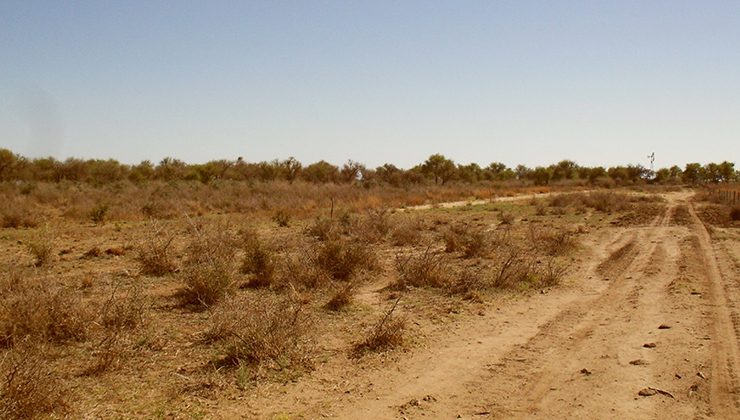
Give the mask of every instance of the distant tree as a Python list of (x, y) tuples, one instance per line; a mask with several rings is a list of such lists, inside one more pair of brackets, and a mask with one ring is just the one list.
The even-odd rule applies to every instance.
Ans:
[(529, 179), (531, 174), (532, 170), (526, 166), (521, 164), (517, 166), (515, 170), (516, 178), (520, 180)]
[(718, 165), (719, 182), (729, 182), (737, 180), (733, 162), (724, 161)]
[(500, 181), (512, 179), (516, 178), (516, 173), (504, 164), (499, 162), (491, 162), (484, 170), (484, 178), (488, 180), (493, 180)]
[(699, 163), (687, 163), (682, 174), (682, 178), (683, 182), (691, 184), (696, 184), (702, 182), (704, 178), (704, 171), (702, 167)]
[(12, 179), (17, 175), (17, 171), (19, 163), (22, 159), (11, 151), (7, 149), (3, 148), (0, 151), (0, 181), (7, 181)]
[(323, 160), (312, 164), (304, 168), (302, 172), (302, 177), (307, 181), (317, 183), (337, 182), (339, 175), (339, 169), (335, 166)]
[(160, 180), (169, 181), (184, 179), (187, 174), (187, 166), (183, 161), (170, 157), (166, 157), (155, 167), (155, 178)]
[(535, 185), (545, 185), (549, 184), (549, 183), (552, 178), (551, 168), (541, 167), (541, 166), (535, 168), (529, 175), (532, 180), (534, 181)]
[(454, 162), (440, 154), (433, 154), (420, 166), (425, 175), (433, 177), (436, 185), (440, 183), (443, 185), (455, 176), (456, 168)]
[(152, 179), (154, 175), (154, 166), (149, 160), (145, 160), (140, 163), (131, 167), (128, 178), (131, 182), (140, 183)]
[(401, 185), (404, 179), (404, 171), (398, 168), (392, 164), (387, 163), (383, 165), (378, 167), (377, 167), (375, 171), (377, 178), (381, 181), (393, 186), (397, 187)]
[(302, 169), (302, 164), (297, 160), (293, 157), (289, 157), (289, 158), (281, 162), (285, 178), (288, 182), (292, 184), (294, 180), (298, 178)]
[(568, 160), (563, 160), (556, 164), (551, 167), (551, 177), (554, 181), (574, 179), (577, 176), (578, 166), (575, 162)]
[(471, 163), (467, 165), (457, 165), (457, 174), (459, 179), (465, 182), (470, 183), (474, 183), (484, 178), (484, 173), (482, 168), (476, 163)]
[(351, 183), (357, 181), (362, 175), (364, 170), (366, 169), (365, 166), (357, 162), (351, 160), (347, 160), (349, 161), (343, 165), (340, 171), (340, 177), (341, 181), (347, 183)]
[(598, 167), (593, 167), (588, 170), (587, 178), (591, 184), (595, 184), (598, 179), (607, 177), (607, 170), (600, 166), (596, 166)]

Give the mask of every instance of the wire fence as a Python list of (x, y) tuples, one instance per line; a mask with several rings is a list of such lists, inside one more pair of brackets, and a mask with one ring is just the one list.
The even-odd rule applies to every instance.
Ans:
[(713, 193), (718, 201), (733, 205), (740, 204), (740, 186), (734, 185), (732, 186), (722, 187), (718, 187), (713, 189)]

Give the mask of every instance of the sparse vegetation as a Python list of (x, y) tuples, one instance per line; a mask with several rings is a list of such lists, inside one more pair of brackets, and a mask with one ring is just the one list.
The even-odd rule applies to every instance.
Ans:
[(46, 226), (32, 235), (29, 239), (26, 245), (28, 250), (34, 259), (34, 264), (36, 267), (47, 266), (52, 262), (54, 254), (54, 237)]
[(236, 238), (231, 234), (227, 226), (192, 226), (193, 237), (186, 251), (186, 257), (181, 274), (185, 286), (181, 294), (185, 303), (207, 306), (212, 305), (236, 290), (234, 259), (236, 255)]
[(354, 355), (358, 357), (369, 351), (376, 352), (391, 349), (402, 344), (404, 336), (403, 334), (406, 327), (406, 319), (395, 314), (400, 298), (398, 298), (387, 312), (386, 311), (378, 323), (372, 327), (368, 333), (366, 338), (356, 343), (352, 349)]
[[(20, 360), (28, 381), (0, 383), (0, 417), (80, 417), (111, 413), (122, 416), (192, 417), (213, 415), (210, 402), (232, 408), (230, 397), (258, 390), (253, 416), (265, 415), (264, 401), (279, 394), (294, 397), (305, 384), (299, 375), (316, 366), (321, 381), (338, 371), (348, 378), (350, 391), (353, 377), (363, 370), (375, 381), (374, 369), (392, 367), (422, 347), (434, 348), (449, 330), (529, 321), (527, 311), (512, 313), (511, 301), (540, 310), (533, 302), (546, 301), (549, 289), (571, 279), (579, 288), (595, 270), (594, 284), (615, 276), (588, 262), (590, 247), (612, 238), (607, 229), (629, 230), (634, 213), (646, 229), (667, 213), (679, 224), (690, 222), (694, 208), (713, 234), (730, 241), (735, 235), (731, 202), (707, 187), (706, 202), (675, 205), (669, 214), (661, 198), (649, 193), (669, 188), (643, 184), (629, 190), (618, 186), (640, 184), (645, 180), (602, 176), (592, 182), (571, 166), (536, 169), (536, 179), (525, 168), (510, 178), (505, 166), (448, 165), (412, 170), (384, 167), (373, 170), (354, 163), (336, 171), (327, 162), (306, 169), (294, 162), (259, 165), (226, 161), (194, 167), (170, 158), (157, 165), (136, 167), (132, 178), (109, 182), (68, 181), (0, 182), (2, 232), (2, 262), (12, 267), (0, 275), (0, 370), (4, 376)], [(38, 258), (29, 244), (46, 231), (48, 259)], [(167, 409), (160, 409), (150, 396), (162, 397), (165, 388)], [(101, 389), (127, 398), (101, 398)], [(581, 233), (588, 233), (587, 247), (579, 245)], [(360, 358), (400, 347), (403, 351)], [(585, 193), (578, 190), (602, 186), (609, 188)], [(694, 229), (693, 223), (686, 229), (671, 228), (671, 234)], [(513, 202), (503, 198), (517, 195), (527, 197)], [(492, 199), (481, 206), (471, 202)], [(463, 333), (467, 343), (474, 335)]]
[(270, 285), (274, 282), (275, 266), (273, 251), (266, 246), (257, 236), (253, 236), (245, 240), (243, 245), (244, 255), (240, 270), (242, 273), (251, 275), (248, 284), (251, 287), (265, 287)]
[(8, 351), (0, 360), (0, 419), (30, 419), (37, 418), (54, 413), (63, 415), (68, 409), (65, 387), (57, 374), (50, 367), (45, 352), (45, 345), (29, 338), (17, 343), (16, 347)]
[(141, 273), (145, 275), (160, 276), (176, 271), (176, 265), (172, 253), (172, 244), (176, 235), (169, 231), (169, 226), (152, 221), (151, 224), (151, 230), (146, 238), (140, 246), (137, 257)]
[(246, 365), (255, 368), (260, 367), (278, 370), (289, 368), (294, 369), (303, 369), (311, 367), (311, 323), (301, 305), (290, 298), (278, 298), (267, 295), (248, 297), (237, 297), (226, 299), (214, 308), (209, 322), (210, 326), (206, 335), (208, 340), (219, 343), (222, 355), (218, 362), (220, 365), (233, 366)]
[(44, 278), (30, 271), (13, 269), (0, 280), (0, 347), (10, 347), (28, 337), (36, 341), (62, 342), (82, 339), (86, 337), (91, 318), (89, 312), (78, 297), (72, 291), (53, 283), (48, 278)]

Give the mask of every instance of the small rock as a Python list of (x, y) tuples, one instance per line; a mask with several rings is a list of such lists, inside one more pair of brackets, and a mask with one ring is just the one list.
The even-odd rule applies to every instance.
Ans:
[(701, 379), (705, 379), (706, 381), (707, 377), (700, 371), (698, 373), (697, 371), (697, 376), (701, 378)]
[(639, 396), (652, 396), (657, 394), (657, 392), (655, 389), (651, 388), (642, 388), (638, 393)]
[(582, 374), (587, 375), (587, 376), (592, 374), (592, 372), (585, 368), (584, 368), (580, 370), (580, 374), (581, 372)]
[(634, 365), (646, 365), (648, 364), (645, 360), (641, 359), (637, 359), (630, 361), (629, 364)]
[(657, 347), (656, 343), (652, 342), (648, 343), (643, 344), (643, 347), (646, 348), (653, 348)]
[(660, 329), (669, 329), (672, 327), (666, 324), (662, 324), (657, 328)]

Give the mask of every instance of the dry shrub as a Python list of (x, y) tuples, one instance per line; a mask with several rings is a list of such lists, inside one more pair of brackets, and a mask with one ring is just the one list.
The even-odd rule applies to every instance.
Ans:
[(97, 375), (120, 366), (124, 360), (128, 358), (134, 346), (134, 333), (145, 325), (145, 314), (147, 302), (140, 286), (134, 285), (124, 289), (119, 282), (113, 286), (110, 296), (101, 307), (98, 323), (104, 327), (102, 338), (96, 344), (92, 352), (94, 359), (93, 364), (87, 368), (83, 374), (88, 375)]
[(12, 270), (0, 280), (0, 347), (7, 347), (12, 346), (26, 337), (57, 342), (63, 342), (73, 340), (83, 340), (86, 336), (90, 315), (79, 298), (71, 291), (62, 287), (56, 287), (28, 272), (23, 272), (16, 270)]
[(186, 250), (186, 257), (181, 274), (185, 285), (181, 295), (185, 303), (209, 306), (235, 291), (234, 266), (234, 260), (237, 249), (237, 241), (226, 226), (215, 225), (201, 227), (193, 226), (193, 238)]
[(369, 210), (360, 225), (356, 227), (356, 235), (365, 241), (375, 243), (383, 240), (389, 232), (391, 227), (390, 220), (390, 214), (388, 210), (384, 208), (380, 209)]
[(508, 211), (504, 211), (503, 208), (499, 213), (499, 217), (501, 225), (510, 225), (514, 223), (515, 217), (513, 213)]
[(273, 221), (279, 226), (277, 227), (288, 227), (290, 223), (290, 214), (286, 211), (282, 209), (279, 210), (274, 213), (273, 217)]
[(547, 214), (547, 208), (545, 204), (541, 202), (538, 201), (535, 206), (535, 214), (538, 216), (546, 216)]
[(316, 261), (317, 265), (328, 273), (333, 279), (346, 281), (361, 270), (371, 270), (377, 267), (377, 257), (365, 243), (348, 239), (335, 240), (327, 241), (318, 245), (316, 255)]
[(34, 215), (33, 211), (26, 206), (19, 205), (15, 203), (0, 211), (0, 227), (7, 228), (13, 228), (17, 229), (22, 227), (31, 228), (37, 227), (39, 223), (38, 218)]
[(29, 238), (26, 246), (30, 253), (34, 258), (34, 264), (38, 267), (49, 265), (53, 261), (54, 245), (54, 238), (48, 228), (44, 227)]
[(100, 314), (100, 322), (105, 328), (115, 330), (133, 330), (141, 326), (144, 322), (144, 314), (146, 306), (146, 302), (141, 287), (134, 285), (123, 291), (120, 284), (116, 284), (113, 288), (110, 296), (103, 305)]
[(474, 227), (463, 224), (455, 224), (448, 229), (443, 233), (443, 237), (445, 244), (445, 248), (446, 252), (451, 252), (462, 251), (463, 258), (470, 258), (484, 256), (488, 251), (490, 243), (488, 236), (481, 228)]
[(102, 251), (99, 247), (95, 246), (84, 253), (82, 256), (83, 259), (88, 259), (100, 257), (102, 255)]
[(418, 219), (409, 219), (398, 222), (391, 231), (390, 235), (391, 243), (396, 246), (410, 246), (417, 245), (422, 239), (422, 232), (424, 229), (422, 222)]
[(320, 241), (324, 241), (336, 239), (340, 236), (340, 230), (338, 224), (332, 219), (321, 217), (317, 217), (313, 223), (306, 228), (305, 233), (309, 236), (314, 238)]
[(495, 288), (513, 288), (531, 280), (533, 275), (535, 262), (530, 253), (522, 248), (515, 245), (511, 245), (500, 248), (495, 258), (496, 262), (495, 266), (496, 268), (491, 280), (491, 286)]
[(577, 242), (574, 234), (567, 229), (539, 228), (533, 224), (529, 226), (528, 238), (532, 246), (550, 256), (558, 256), (567, 254), (577, 246)]
[(251, 236), (243, 245), (244, 255), (240, 269), (241, 273), (251, 275), (247, 286), (254, 287), (264, 287), (269, 286), (274, 282), (275, 265), (273, 251), (256, 236)]
[(732, 221), (736, 221), (740, 220), (740, 205), (736, 205), (730, 209), (730, 218)]
[(91, 221), (96, 224), (103, 224), (105, 221), (110, 208), (109, 204), (103, 203), (98, 203), (91, 208), (88, 213), (88, 216)]
[(338, 287), (330, 299), (324, 307), (332, 311), (339, 311), (352, 303), (355, 291), (355, 286), (353, 282), (347, 282), (347, 283)]
[(150, 233), (140, 246), (136, 259), (140, 266), (141, 273), (145, 275), (160, 276), (176, 271), (176, 266), (172, 253), (172, 243), (176, 235), (172, 232), (168, 232), (168, 226), (152, 220)]
[(555, 208), (572, 207), (587, 207), (601, 212), (608, 213), (625, 210), (634, 198), (622, 193), (617, 193), (610, 191), (597, 191), (589, 193), (578, 193), (560, 194), (555, 196), (550, 199), (550, 206)]
[(476, 293), (487, 288), (487, 284), (481, 270), (474, 270), (470, 268), (464, 268), (458, 272), (456, 276), (452, 277), (447, 285), (446, 285), (448, 293), (452, 295), (460, 295), (467, 299), (471, 299), (480, 300)]
[(569, 268), (568, 265), (560, 262), (554, 258), (547, 258), (544, 263), (540, 263), (545, 265), (540, 270), (538, 274), (538, 279), (537, 286), (542, 287), (551, 287), (559, 284), (567, 273)]
[(50, 367), (45, 355), (45, 349), (43, 343), (34, 342), (30, 340), (23, 340), (14, 348), (8, 351), (0, 360), (0, 419), (30, 419), (37, 418), (54, 413), (63, 414), (68, 410), (65, 400), (66, 391), (59, 377)]
[(283, 287), (291, 286), (306, 289), (314, 289), (327, 285), (331, 280), (331, 276), (316, 263), (316, 255), (307, 251), (285, 257), (281, 262), (276, 281), (276, 285)]
[(210, 327), (206, 334), (207, 340), (220, 343), (223, 357), (218, 364), (229, 366), (267, 367), (271, 369), (300, 368), (310, 367), (310, 356), (312, 348), (310, 337), (312, 325), (300, 304), (291, 299), (259, 294), (250, 296), (231, 297), (221, 302), (215, 307), (209, 320)]
[(413, 253), (405, 256), (399, 255), (396, 256), (395, 265), (397, 273), (397, 279), (394, 285), (397, 288), (404, 289), (408, 287), (443, 287), (448, 281), (449, 275), (444, 269), (444, 260), (440, 255), (432, 250), (431, 245), (429, 245), (421, 253)]
[(403, 335), (406, 325), (406, 319), (402, 317), (397, 317), (394, 313), (400, 300), (400, 296), (388, 311), (387, 310), (381, 319), (370, 331), (365, 339), (353, 345), (352, 352), (355, 357), (359, 357), (368, 351), (377, 352), (397, 347), (403, 343)]
[(567, 272), (569, 266), (553, 256), (547, 256), (543, 258), (538, 257), (534, 248), (525, 248), (512, 243), (500, 248), (495, 258), (494, 271), (489, 281), (490, 286), (494, 288), (506, 289), (526, 287), (550, 287), (560, 282)]

